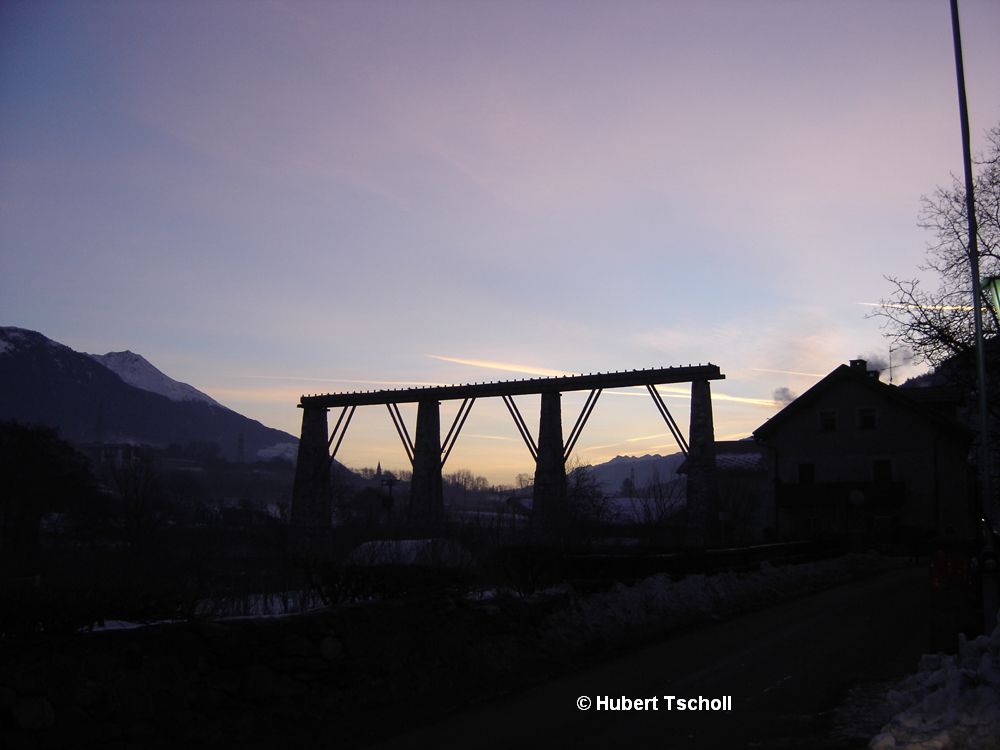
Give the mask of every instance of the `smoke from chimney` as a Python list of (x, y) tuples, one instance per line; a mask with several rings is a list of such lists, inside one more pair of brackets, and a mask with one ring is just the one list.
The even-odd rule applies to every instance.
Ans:
[(787, 387), (779, 387), (773, 391), (772, 398), (774, 401), (784, 406), (790, 403), (796, 399), (798, 396)]
[(867, 370), (872, 371), (876, 371), (880, 373), (888, 369), (889, 365), (887, 357), (878, 353), (869, 353), (864, 355), (859, 355), (856, 359), (864, 359), (867, 363)]

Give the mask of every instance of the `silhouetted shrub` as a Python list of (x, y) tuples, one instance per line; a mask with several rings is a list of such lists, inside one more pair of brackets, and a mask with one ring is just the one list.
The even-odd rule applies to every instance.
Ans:
[(561, 550), (547, 547), (531, 546), (518, 546), (504, 547), (496, 550), (492, 557), (490, 567), (495, 575), (498, 584), (510, 589), (522, 597), (530, 595), (546, 587), (559, 582), (563, 579), (563, 554)]

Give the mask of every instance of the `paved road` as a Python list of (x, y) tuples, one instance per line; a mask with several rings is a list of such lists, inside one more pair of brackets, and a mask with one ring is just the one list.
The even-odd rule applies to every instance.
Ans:
[[(794, 740), (813, 716), (836, 705), (849, 685), (861, 681), (893, 677), (913, 670), (927, 642), (928, 584), (925, 566), (892, 571), (684, 634), (598, 666), (463, 713), (383, 742), (378, 748), (570, 748), (671, 748), (797, 747)], [(659, 696), (657, 711), (614, 712), (576, 709), (579, 695), (595, 701), (598, 696), (645, 698)], [(732, 696), (731, 712), (667, 711), (664, 697)]]

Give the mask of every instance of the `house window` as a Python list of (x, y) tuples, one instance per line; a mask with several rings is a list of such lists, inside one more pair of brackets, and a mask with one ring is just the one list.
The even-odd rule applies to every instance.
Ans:
[(798, 466), (798, 480), (799, 484), (813, 484), (815, 481), (815, 465), (812, 463), (800, 463)]
[(892, 462), (887, 459), (877, 459), (873, 461), (873, 478), (875, 482), (892, 482)]
[(832, 411), (819, 411), (819, 421), (820, 431), (825, 432), (835, 432), (837, 427), (836, 412)]
[(876, 410), (873, 408), (858, 408), (858, 428), (864, 430), (872, 430), (876, 428), (877, 419), (876, 418)]

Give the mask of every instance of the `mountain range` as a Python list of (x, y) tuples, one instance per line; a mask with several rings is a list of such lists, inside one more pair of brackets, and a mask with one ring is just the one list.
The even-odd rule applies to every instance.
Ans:
[(128, 351), (94, 355), (78, 352), (35, 331), (13, 327), (0, 327), (0, 419), (55, 427), (62, 438), (78, 443), (136, 443), (160, 446), (215, 443), (222, 457), (232, 460), (277, 457), (293, 458), (297, 439), (290, 434), (266, 426), (225, 407), (192, 386), (171, 379), (138, 354)]
[(656, 482), (666, 484), (678, 478), (677, 471), (685, 459), (685, 455), (679, 452), (665, 456), (655, 454), (638, 457), (634, 456), (618, 456), (604, 463), (589, 467), (590, 472), (599, 483), (606, 494), (615, 495), (622, 489), (623, 482), (630, 478), (636, 490), (641, 490)]

